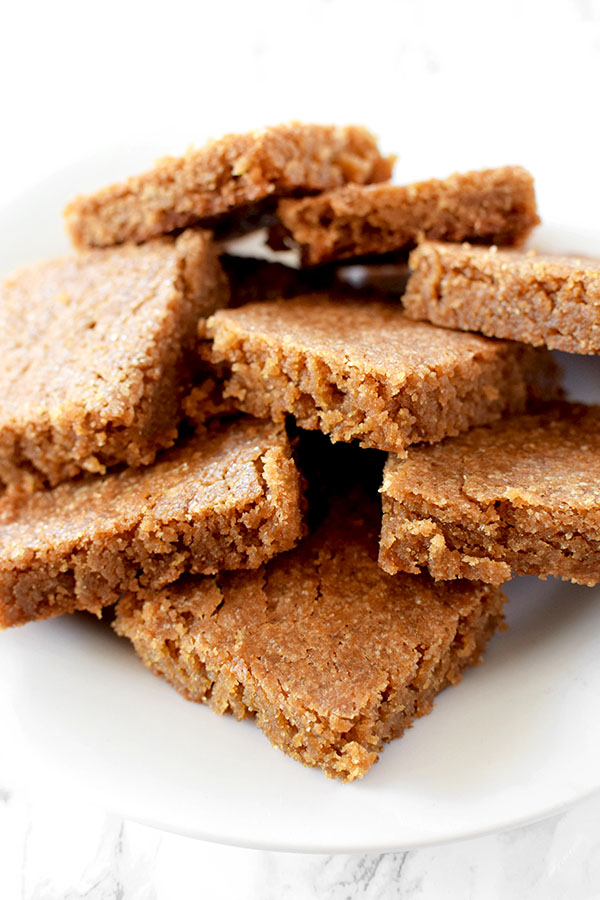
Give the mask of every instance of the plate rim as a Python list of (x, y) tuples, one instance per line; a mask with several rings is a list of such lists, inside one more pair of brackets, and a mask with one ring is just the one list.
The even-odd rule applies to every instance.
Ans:
[[(171, 817), (167, 819), (136, 814), (126, 803), (120, 810), (113, 803), (101, 802), (92, 789), (88, 795), (90, 802), (112, 813), (155, 829), (214, 843), (251, 849), (310, 854), (370, 852), (389, 852), (434, 846), (483, 837), (487, 835), (506, 832), (559, 814), (576, 803), (600, 791), (600, 773), (598, 783), (578, 793), (576, 797), (551, 802), (531, 815), (522, 814), (511, 820), (482, 827), (464, 828), (453, 834), (438, 834), (426, 839), (405, 840), (401, 842), (348, 844), (334, 842), (327, 846), (321, 843), (313, 845), (308, 842), (303, 845), (254, 839), (212, 832), (204, 827), (192, 829), (177, 826)], [(54, 186), (57, 190), (60, 180), (68, 181), (73, 174), (97, 163), (99, 159), (107, 163), (123, 157), (123, 147), (105, 150), (98, 154), (90, 154), (61, 166), (39, 179), (24, 191), (0, 205), (0, 219), (19, 210), (23, 205), (34, 201), (37, 193)], [(535, 230), (527, 245), (536, 245), (536, 236), (543, 236), (543, 230), (550, 234), (564, 228), (570, 234), (583, 236), (585, 240), (595, 239), (598, 243), (599, 231), (588, 226), (578, 230), (569, 224), (547, 222)], [(153, 144), (146, 142), (126, 149), (127, 155), (143, 154), (150, 155)], [(19, 723), (17, 712), (10, 708), (10, 692), (0, 685), (0, 709), (4, 700), (8, 699), (9, 710)], [(65, 771), (50, 767), (63, 785), (63, 791), (68, 789)], [(48, 765), (48, 761), (36, 754), (37, 758)], [(46, 766), (40, 765), (37, 771), (42, 772)], [(81, 791), (81, 781), (76, 784)], [(62, 223), (58, 220), (57, 231)]]

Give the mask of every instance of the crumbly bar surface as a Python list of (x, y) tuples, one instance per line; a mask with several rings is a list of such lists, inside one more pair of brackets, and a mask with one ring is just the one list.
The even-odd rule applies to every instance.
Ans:
[(180, 577), (183, 572), (213, 573), (221, 569), (255, 568), (275, 554), (291, 548), (302, 533), (299, 477), (284, 430), (273, 424), (244, 419), (215, 432), (201, 434), (162, 455), (154, 465), (101, 476), (90, 476), (21, 498), (8, 494), (0, 502), (0, 626), (5, 627), (83, 609), (98, 613), (102, 607), (115, 602), (124, 591), (155, 590)]
[(6, 281), (0, 291), (0, 482), (21, 487), (55, 484), (82, 471), (99, 472), (120, 462), (136, 465), (151, 463), (158, 449), (174, 444), (180, 417), (181, 393), (187, 388), (198, 321), (228, 300), (228, 288), (209, 233), (189, 231), (175, 240), (166, 237), (144, 245), (96, 251), (39, 264), (20, 271)]
[(390, 185), (361, 186), (352, 184), (312, 197), (279, 201), (277, 216), (300, 247), (304, 264), (310, 265), (351, 257), (386, 253), (405, 249), (426, 238), (450, 241), (476, 240), (488, 243), (520, 244), (539, 221), (533, 179), (527, 171), (519, 167), (509, 166), (495, 169), (454, 174), (445, 180), (433, 179), (406, 186)]
[(425, 242), (412, 252), (410, 259), (412, 273), (403, 299), (408, 316), (453, 328), (481, 332), (489, 336), (511, 339), (577, 354), (595, 354), (600, 352), (600, 260), (557, 256), (512, 250)]
[(306, 765), (320, 767), (328, 776), (350, 781), (363, 776), (379, 756), (383, 743), (401, 735), (414, 719), (431, 711), (436, 693), (460, 679), (462, 669), (478, 662), (488, 638), (502, 622), (503, 595), (497, 588), (470, 582), (436, 585), (428, 578), (386, 575), (377, 565), (378, 506), (367, 512), (364, 503), (351, 502), (336, 510), (317, 532), (295, 549), (251, 573), (219, 573), (215, 578), (187, 579), (156, 594), (121, 599), (114, 624), (118, 633), (131, 639), (142, 661), (190, 700), (208, 703), (218, 714), (229, 710), (239, 719), (252, 715), (274, 745)]
[(187, 424), (198, 430), (203, 427), (210, 427), (212, 422), (216, 420), (220, 422), (230, 417), (239, 415), (239, 411), (233, 400), (223, 396), (223, 382), (212, 374), (208, 373), (202, 373), (198, 384), (193, 387), (188, 395), (184, 398), (182, 406), (184, 416)]
[(384, 181), (390, 177), (393, 160), (381, 156), (375, 138), (365, 128), (358, 126), (342, 127), (291, 123), (243, 134), (231, 134), (188, 152), (181, 158), (168, 157), (160, 160), (152, 170), (89, 196), (79, 196), (65, 210), (67, 228), (76, 247), (100, 247), (125, 242), (138, 242), (257, 205), (269, 198), (292, 194), (318, 192), (351, 182), (364, 183)]
[(420, 441), (434, 442), (478, 424), (491, 422), (505, 413), (523, 411), (529, 403), (552, 398), (558, 394), (557, 369), (548, 352), (514, 343), (494, 341), (480, 336), (451, 331), (408, 319), (396, 303), (383, 303), (368, 299), (334, 299), (315, 294), (287, 300), (251, 304), (232, 310), (220, 310), (206, 322), (206, 333), (213, 338), (212, 359), (217, 366), (226, 363), (231, 371), (223, 394), (234, 399), (241, 409), (259, 417), (282, 421), (289, 412), (302, 428), (325, 431), (335, 441), (360, 440), (362, 446), (401, 453), (407, 445)]
[(428, 571), (435, 579), (471, 578), (499, 585), (513, 574), (555, 576), (590, 586), (600, 582), (600, 407), (587, 407), (575, 404), (560, 404), (543, 414), (514, 417), (443, 442), (433, 447), (411, 447), (405, 460), (390, 454), (384, 472), (380, 563), (388, 573)]

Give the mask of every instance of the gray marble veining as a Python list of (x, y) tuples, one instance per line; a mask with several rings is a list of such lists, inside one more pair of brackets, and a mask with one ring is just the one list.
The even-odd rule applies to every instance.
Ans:
[(28, 799), (22, 792), (0, 789), (0, 897), (5, 900), (193, 900), (393, 900), (565, 900), (596, 900), (600, 895), (600, 795), (596, 795), (557, 816), (504, 833), (456, 843), (387, 854), (313, 855), (262, 852), (204, 843), (118, 819), (79, 802), (47, 798)]

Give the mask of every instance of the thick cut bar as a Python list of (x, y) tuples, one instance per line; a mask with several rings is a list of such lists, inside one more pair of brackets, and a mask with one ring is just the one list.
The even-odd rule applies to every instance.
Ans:
[(503, 168), (455, 174), (443, 180), (434, 179), (405, 186), (391, 185), (358, 186), (350, 185), (307, 198), (281, 200), (278, 206), (277, 216), (301, 250), (303, 263), (311, 265), (347, 258), (389, 253), (409, 248), (425, 238), (452, 241), (476, 240), (484, 243), (517, 244), (523, 242), (534, 226), (539, 223), (533, 179), (527, 171), (519, 167), (508, 166)]
[(116, 602), (122, 592), (160, 588), (186, 572), (211, 574), (223, 568), (254, 568), (277, 553), (291, 548), (301, 534), (299, 474), (291, 457), (290, 446), (284, 431), (271, 423), (245, 419), (218, 431), (199, 435), (160, 456), (153, 466), (85, 478), (26, 496), (6, 495), (0, 503), (0, 628), (82, 609), (98, 613), (102, 607)]
[(470, 578), (498, 584), (515, 574), (559, 577), (589, 586), (600, 582), (600, 407), (587, 407), (575, 404), (561, 404), (543, 414), (511, 418), (448, 440), (433, 447), (411, 447), (405, 460), (390, 455), (385, 467), (383, 486), (383, 518), (379, 562), (388, 573), (428, 571), (435, 579)]
[(143, 662), (190, 700), (206, 702), (219, 714), (229, 710), (239, 719), (252, 715), (274, 745), (306, 765), (320, 767), (328, 776), (348, 781), (362, 777), (376, 760), (385, 742), (401, 735), (414, 719), (431, 711), (436, 693), (458, 681), (464, 668), (479, 662), (485, 644), (502, 622), (503, 595), (497, 588), (470, 582), (436, 585), (427, 578), (387, 575), (377, 566), (378, 505), (369, 510), (356, 496), (335, 511), (319, 530), (295, 549), (249, 574), (219, 573), (215, 578), (187, 579), (154, 595), (123, 598), (117, 607), (116, 632), (131, 639)]
[(220, 310), (206, 322), (206, 333), (213, 338), (212, 360), (217, 366), (226, 363), (231, 371), (223, 394), (234, 399), (241, 409), (259, 417), (282, 421), (289, 412), (302, 428), (325, 431), (335, 441), (360, 440), (362, 446), (401, 453), (408, 444), (424, 441), (434, 442), (478, 424), (491, 422), (505, 413), (523, 411), (529, 403), (558, 396), (557, 369), (548, 352), (510, 342), (501, 342), (410, 321), (396, 304), (354, 299), (334, 300), (326, 296), (312, 295), (288, 300), (250, 304), (234, 310)]
[(39, 264), (19, 272), (5, 282), (0, 292), (0, 482), (23, 487), (57, 483), (84, 471), (99, 472), (120, 462), (136, 465), (151, 463), (157, 451), (173, 444), (181, 415), (181, 399), (190, 382), (190, 367), (195, 366), (194, 340), (199, 320), (227, 301), (229, 291), (209, 233), (189, 232), (176, 239), (164, 238), (139, 247), (97, 251)]
[(124, 242), (141, 242), (155, 236), (246, 209), (278, 196), (319, 192), (351, 182), (364, 183), (384, 181), (390, 177), (393, 159), (381, 157), (375, 138), (362, 126), (310, 125), (291, 123), (242, 134), (231, 134), (188, 152), (181, 158), (167, 157), (159, 161), (153, 169), (120, 184), (109, 186), (95, 194), (76, 198), (65, 210), (67, 225), (73, 244), (78, 247), (106, 246)]
[(415, 319), (427, 320), (436, 324), (485, 334), (578, 354), (596, 354), (600, 352), (600, 261), (578, 257), (564, 257), (520, 251), (425, 242), (412, 252), (410, 259), (412, 273), (403, 299), (408, 315)]

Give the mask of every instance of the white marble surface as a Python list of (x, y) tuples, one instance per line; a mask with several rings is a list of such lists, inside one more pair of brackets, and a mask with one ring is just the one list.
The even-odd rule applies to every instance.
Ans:
[(218, 900), (376, 900), (590, 900), (600, 897), (600, 795), (587, 799), (561, 815), (505, 833), (457, 843), (396, 853), (326, 856), (259, 852), (204, 843), (123, 821), (77, 802), (34, 797), (0, 788), (0, 898), (36, 900), (194, 900), (201, 898)]
[[(600, 4), (595, 0), (504, 0), (503, 4), (468, 0), (371, 0), (305, 0), (300, 4), (272, 2), (204, 4), (172, 0), (168, 4), (106, 0), (100, 5), (63, 0), (47, 3), (26, 1), (2, 6), (3, 139), (0, 148), (0, 197), (3, 203), (60, 166), (110, 147), (157, 140), (170, 152), (225, 131), (293, 118), (327, 121), (364, 121), (380, 134), (387, 148), (399, 152), (398, 179), (508, 162), (522, 162), (535, 173), (543, 216), (585, 226), (597, 220), (599, 206), (597, 92), (600, 81)], [(253, 900), (377, 898), (509, 900), (513, 898), (591, 900), (600, 896), (600, 797), (589, 798), (557, 817), (507, 833), (455, 844), (380, 856), (306, 856), (256, 852), (205, 844), (118, 820), (74, 801), (15, 790), (0, 767), (0, 898), (38, 900), (155, 900), (198, 898)]]

